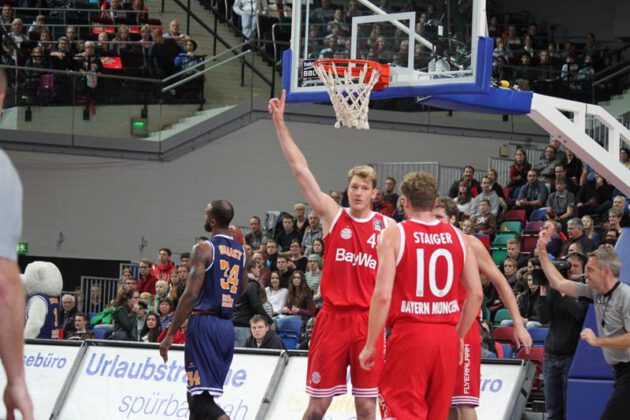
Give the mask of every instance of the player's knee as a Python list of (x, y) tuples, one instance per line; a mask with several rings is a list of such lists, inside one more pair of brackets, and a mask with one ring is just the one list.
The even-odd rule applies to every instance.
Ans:
[(332, 399), (330, 398), (310, 398), (308, 406), (306, 412), (304, 413), (303, 420), (322, 420)]
[(357, 418), (360, 420), (370, 420), (375, 418), (376, 410), (376, 398), (355, 398), (355, 406), (357, 414)]

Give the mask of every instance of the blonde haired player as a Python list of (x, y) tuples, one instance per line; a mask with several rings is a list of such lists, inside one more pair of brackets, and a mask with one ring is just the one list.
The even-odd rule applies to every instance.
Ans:
[[(370, 166), (357, 166), (348, 171), (348, 190), (349, 208), (343, 208), (321, 189), (310, 169), (304, 156), (295, 143), (284, 120), (285, 100), (286, 95), (284, 90), (281, 99), (270, 99), (268, 108), (274, 123), (283, 154), (289, 164), (304, 195), (315, 213), (319, 215), (323, 226), (325, 254), (320, 290), (324, 303), (315, 323), (309, 352), (306, 390), (310, 397), (303, 419), (322, 419), (335, 395), (346, 394), (347, 370), (349, 364), (357, 419), (371, 419), (375, 417), (378, 380), (383, 363), (383, 351), (375, 355), (375, 368), (369, 372), (360, 368), (358, 357), (366, 338), (369, 306), (374, 287), (377, 264), (376, 247), (380, 233), (395, 221), (371, 210), (371, 201), (375, 194), (376, 174)], [(382, 329), (377, 339), (380, 349), (384, 348), (384, 334)]]

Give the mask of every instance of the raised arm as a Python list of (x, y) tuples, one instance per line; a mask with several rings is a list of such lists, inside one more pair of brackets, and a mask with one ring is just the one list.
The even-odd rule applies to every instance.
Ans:
[(278, 138), (283, 154), (295, 176), (301, 190), (313, 210), (319, 215), (324, 227), (324, 231), (327, 232), (339, 208), (338, 204), (329, 196), (321, 191), (319, 184), (310, 170), (305, 157), (294, 141), (284, 119), (286, 92), (283, 90), (281, 99), (273, 98), (269, 101), (268, 108), (275, 126)]
[(555, 267), (549, 258), (546, 247), (549, 242), (551, 234), (550, 230), (543, 229), (540, 232), (536, 248), (538, 257), (542, 268), (552, 288), (560, 292), (575, 298), (579, 297), (576, 286), (576, 282), (563, 278), (560, 272)]
[(532, 340), (530, 335), (526, 329), (523, 322), (518, 322), (521, 318), (516, 299), (513, 292), (506, 279), (496, 266), (490, 255), (485, 247), (477, 237), (466, 235), (467, 241), (476, 258), (479, 270), (482, 273), (490, 280), (497, 291), (501, 299), (514, 321), (514, 337), (518, 345), (525, 346), (528, 350), (532, 344)]
[(378, 262), (378, 266), (375, 287), (370, 306), (369, 318), (368, 333), (365, 345), (359, 357), (360, 363), (363, 369), (369, 370), (373, 367), (374, 363), (375, 344), (379, 336), (383, 333), (383, 329), (389, 313), (390, 304), (396, 269), (396, 254), (400, 240), (398, 229), (396, 224), (392, 224), (381, 234), (377, 248)]
[(206, 243), (199, 243), (193, 247), (190, 263), (191, 267), (184, 291), (179, 301), (173, 320), (169, 326), (167, 333), (160, 345), (160, 354), (166, 363), (168, 359), (168, 350), (172, 344), (173, 336), (179, 329), (185, 320), (189, 317), (202, 289), (205, 277), (205, 269), (213, 261), (213, 252), (210, 246)]

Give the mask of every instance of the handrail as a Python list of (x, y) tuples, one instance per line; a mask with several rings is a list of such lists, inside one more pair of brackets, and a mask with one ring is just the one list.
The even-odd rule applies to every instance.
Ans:
[[(105, 11), (100, 8), (56, 8), (34, 7), (13, 7), (12, 9), (15, 11), (50, 11), (73, 12), (92, 12), (101, 13)], [(128, 13), (136, 13), (134, 14), (149, 13), (146, 11), (140, 11), (123, 9), (121, 12)], [(110, 9), (104, 10), (109, 11)]]
[(629, 60), (625, 60), (621, 62), (617, 63), (612, 66), (603, 69), (596, 73), (595, 74), (593, 79), (598, 80), (605, 77), (609, 74), (615, 73), (616, 72), (620, 69), (630, 64), (630, 58)]
[(609, 75), (598, 80), (593, 82), (593, 86), (595, 86), (603, 83), (611, 79), (623, 74), (628, 73), (630, 72), (630, 64), (627, 65), (621, 69)]
[(205, 60), (187, 68), (180, 71), (174, 74), (169, 76), (162, 80), (163, 83), (178, 77), (198, 67), (202, 66), (211, 61), (215, 61), (218, 58), (224, 55), (237, 49), (241, 48), (248, 43), (243, 43), (236, 46), (209, 58), (205, 59)]
[(191, 80), (199, 77), (203, 75), (207, 72), (228, 62), (232, 61), (241, 57), (247, 54), (251, 53), (251, 50), (247, 50), (220, 62), (188, 77), (163, 88), (162, 89), (162, 93), (166, 92), (174, 88), (184, 84)]
[[(172, 0), (174, 4), (178, 5), (182, 9), (194, 20), (204, 29), (209, 33), (225, 47), (227, 48), (231, 48), (229, 44), (224, 40), (200, 18), (188, 8), (179, 0)], [(244, 65), (246, 66), (257, 76), (266, 84), (271, 87), (272, 85), (271, 81), (250, 63), (244, 60)]]
[[(82, 77), (88, 72), (79, 72), (68, 70), (60, 70), (44, 68), (40, 68), (20, 66), (15, 65), (15, 66), (0, 64), (0, 68), (15, 70), (20, 70), (50, 74), (60, 74), (64, 75)], [(96, 73), (100, 79), (101, 78), (119, 80), (126, 80), (142, 82), (154, 84), (162, 84), (162, 80), (158, 79), (129, 76), (123, 76), (100, 73)]]

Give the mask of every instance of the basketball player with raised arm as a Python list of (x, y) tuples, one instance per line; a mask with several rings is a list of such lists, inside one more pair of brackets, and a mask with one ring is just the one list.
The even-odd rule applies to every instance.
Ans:
[(211, 239), (201, 242), (194, 246), (191, 255), (189, 276), (184, 290), (167, 333), (159, 347), (160, 354), (166, 363), (168, 359), (168, 352), (175, 334), (187, 318), (189, 321), (185, 346), (185, 368), (188, 380), (187, 393), (190, 420), (230, 420), (227, 415), (213, 399), (223, 394), (223, 385), (227, 376), (234, 353), (234, 328), (232, 322), (232, 315), (235, 302), (245, 289), (247, 282), (247, 276), (245, 268), (246, 259), (244, 249), (240, 243), (231, 236), (229, 226), (234, 214), (233, 206), (226, 200), (218, 200), (210, 203), (206, 209), (204, 229), (212, 234)]
[(306, 391), (310, 397), (303, 419), (322, 419), (334, 396), (345, 394), (347, 390), (347, 369), (350, 365), (352, 389), (358, 419), (375, 419), (377, 388), (383, 363), (384, 335), (383, 327), (375, 340), (376, 349), (374, 370), (368, 372), (360, 368), (358, 357), (366, 338), (369, 306), (374, 287), (377, 264), (376, 247), (379, 235), (389, 225), (396, 224), (393, 220), (372, 211), (370, 205), (375, 192), (376, 174), (370, 166), (356, 166), (348, 172), (348, 188), (349, 208), (342, 208), (329, 196), (322, 191), (310, 169), (304, 156), (295, 143), (284, 120), (285, 91), (280, 99), (270, 99), (269, 110), (275, 126), (282, 151), (292, 170), (302, 191), (315, 213), (319, 216), (323, 226), (325, 249), (325, 257), (320, 289), (324, 303), (316, 321), (309, 352)]
[[(464, 341), (464, 360), (458, 370), (455, 391), (452, 398), (450, 420), (477, 420), (475, 407), (479, 406), (480, 389), (481, 349), (479, 323), (477, 319), (471, 327)], [(521, 319), (516, 298), (506, 279), (496, 266), (485, 246), (479, 239), (471, 235), (463, 235), (476, 259), (480, 273), (484, 274), (492, 283), (498, 292), (501, 299), (510, 313), (513, 320)], [(449, 197), (439, 197), (432, 214), (442, 222), (454, 225), (457, 215), (458, 209), (454, 200)], [(533, 340), (522, 322), (514, 322), (514, 339), (518, 346), (525, 346), (528, 352)], [(465, 290), (460, 289), (460, 304), (466, 297)]]
[[(395, 418), (399, 420), (447, 419), (458, 367), (462, 360), (463, 340), (479, 312), (483, 295), (476, 261), (460, 231), (435, 219), (432, 212), (437, 199), (437, 181), (427, 172), (412, 172), (405, 176), (401, 185), (408, 220), (388, 227), (383, 233), (378, 248), (378, 268), (375, 288), (370, 307), (368, 337), (360, 356), (361, 366), (367, 370), (374, 368), (374, 358), (379, 349), (378, 341), (386, 321), (392, 332), (387, 343), (386, 360), (379, 386), (381, 411), (384, 419)], [(459, 298), (461, 286), (466, 290), (467, 298), (460, 309)]]

